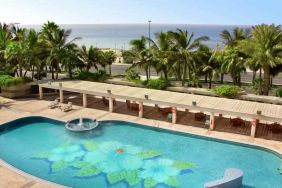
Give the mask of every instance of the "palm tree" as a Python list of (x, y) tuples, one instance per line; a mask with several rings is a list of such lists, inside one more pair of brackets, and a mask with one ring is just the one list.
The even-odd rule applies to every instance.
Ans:
[(232, 47), (236, 47), (240, 41), (244, 40), (248, 38), (249, 38), (250, 34), (250, 30), (249, 29), (245, 29), (237, 27), (235, 28), (234, 28), (232, 33), (231, 33), (227, 30), (223, 30), (220, 35), (223, 40), (223, 42), (227, 48)]
[(178, 57), (178, 61), (176, 61), (175, 67), (177, 75), (177, 78), (181, 80), (182, 82), (182, 86), (184, 86), (187, 77), (187, 73), (190, 81), (192, 74), (192, 72), (197, 69), (196, 68), (194, 62), (193, 56), (193, 52), (200, 46), (202, 41), (206, 41), (209, 40), (209, 37), (205, 36), (200, 37), (193, 40), (194, 36), (194, 33), (189, 34), (187, 30), (176, 29), (178, 30), (175, 32), (170, 31), (169, 34), (171, 36), (171, 40), (173, 48), (177, 49), (176, 53)]
[(224, 56), (221, 58), (222, 62), (221, 67), (222, 72), (227, 72), (231, 74), (232, 80), (234, 85), (242, 86), (241, 85), (241, 72), (246, 72), (244, 54), (241, 53), (238, 49), (234, 47), (232, 49), (231, 47), (229, 48), (224, 50), (222, 55)]
[(73, 76), (73, 71), (77, 68), (82, 69), (80, 68), (84, 67), (84, 63), (81, 57), (80, 50), (76, 44), (72, 43), (69, 44), (65, 46), (67, 47), (64, 49), (64, 53), (62, 59), (61, 57), (62, 67), (65, 68), (68, 72), (70, 80)]
[(271, 69), (276, 67), (280, 64), (282, 64), (282, 33), (280, 25), (277, 26), (273, 24), (271, 25), (262, 24), (253, 27), (252, 35), (250, 39), (246, 40), (242, 45), (244, 51), (246, 51), (249, 56), (249, 61), (255, 63), (260, 66), (263, 70), (263, 94), (267, 96), (269, 91), (270, 85), (270, 73)]
[(111, 66), (114, 61), (115, 63), (116, 57), (116, 55), (114, 51), (107, 51), (103, 53), (103, 59), (105, 64), (108, 65), (109, 70), (109, 74), (111, 77)]
[(141, 39), (137, 39), (133, 40), (130, 41), (130, 46), (131, 44), (132, 50), (131, 48), (133, 55), (134, 53), (134, 63), (132, 64), (132, 68), (133, 67), (137, 66), (141, 68), (145, 71), (147, 80), (149, 80), (149, 70), (148, 72), (149, 65), (150, 61), (151, 63), (152, 57), (151, 55), (150, 57), (149, 51), (146, 47), (146, 41), (147, 41), (145, 37), (143, 36), (142, 35)]
[(83, 45), (80, 50), (80, 53), (82, 61), (85, 63), (86, 69), (88, 72), (93, 66), (97, 71), (98, 69), (98, 65), (97, 67), (98, 61), (99, 49), (97, 48), (93, 48), (95, 47), (91, 46), (87, 49), (88, 48), (84, 45)]
[(201, 45), (197, 51), (196, 50), (195, 56), (197, 67), (201, 67), (200, 71), (204, 72), (206, 83), (208, 78), (209, 88), (210, 90), (212, 86), (212, 82), (213, 78), (217, 78), (219, 73), (220, 65), (217, 60), (216, 61), (215, 55), (217, 51), (217, 48), (212, 52), (210, 48), (209, 47), (205, 45)]
[(165, 80), (168, 80), (168, 75), (172, 66), (173, 62), (173, 58), (172, 47), (171, 49), (169, 34), (167, 33), (161, 32), (155, 34), (156, 42), (151, 39), (153, 56), (154, 67), (155, 67), (157, 73), (158, 73), (162, 72), (164, 76)]
[(0, 23), (0, 70), (4, 70), (8, 69), (11, 70), (11, 68), (15, 67), (10, 63), (13, 63), (6, 60), (4, 56), (5, 56), (5, 51), (7, 47), (13, 40), (13, 31), (9, 28), (13, 28), (13, 27), (8, 25), (4, 23)]
[(48, 59), (48, 61), (51, 66), (52, 75), (52, 79), (54, 79), (54, 66), (56, 70), (56, 79), (58, 79), (58, 75), (60, 68), (60, 63), (64, 57), (65, 53), (64, 50), (67, 49), (67, 46), (72, 43), (79, 38), (75, 38), (69, 41), (68, 38), (71, 34), (71, 30), (68, 30), (60, 29), (58, 25), (57, 25), (53, 22), (48, 22), (43, 25), (42, 30), (42, 35), (48, 46), (50, 53)]

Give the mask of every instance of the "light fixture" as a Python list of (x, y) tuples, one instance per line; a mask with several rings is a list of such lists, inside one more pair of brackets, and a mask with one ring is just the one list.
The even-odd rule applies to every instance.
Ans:
[(149, 99), (149, 95), (144, 95), (145, 99)]
[(262, 111), (261, 110), (257, 110), (257, 115), (262, 115)]
[(192, 104), (194, 106), (198, 105), (197, 104), (196, 101), (193, 101)]

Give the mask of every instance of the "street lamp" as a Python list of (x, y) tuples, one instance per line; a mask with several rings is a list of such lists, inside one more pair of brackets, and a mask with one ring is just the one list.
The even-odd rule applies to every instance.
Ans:
[[(150, 53), (151, 39), (151, 22), (153, 21), (149, 20), (148, 19), (149, 27), (149, 53)], [(149, 79), (150, 77), (150, 68), (151, 64), (150, 66), (151, 63), (149, 58), (148, 74)]]

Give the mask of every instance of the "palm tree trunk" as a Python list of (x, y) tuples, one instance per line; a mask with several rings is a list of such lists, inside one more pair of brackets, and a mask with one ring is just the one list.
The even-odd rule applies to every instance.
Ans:
[(70, 66), (68, 66), (69, 78), (72, 79), (72, 67)]
[(187, 75), (187, 64), (185, 61), (183, 70), (182, 83), (182, 88), (185, 84), (185, 82)]
[(263, 91), (263, 95), (268, 95), (269, 91), (270, 76), (270, 68), (269, 66), (265, 66), (263, 67), (264, 73), (264, 82)]
[(108, 69), (109, 67), (109, 74), (111, 77), (111, 65), (110, 63)]
[(54, 78), (54, 69), (53, 65), (51, 65), (51, 70), (52, 78), (54, 81), (55, 76)]
[(40, 80), (40, 76), (41, 72), (40, 66), (38, 66), (37, 69), (37, 80)]
[(35, 68), (32, 64), (32, 81), (34, 78), (34, 68)]
[(220, 78), (220, 83), (223, 84), (224, 78), (224, 73), (221, 73)]
[(149, 79), (148, 70), (149, 69), (145, 68), (146, 78), (147, 82)]
[(253, 70), (252, 83), (254, 84), (256, 79), (256, 75), (257, 71)]
[(164, 70), (163, 71), (165, 79), (166, 80), (168, 80), (168, 74), (166, 69)]
[(205, 77), (204, 80), (205, 78), (205, 83), (207, 83), (208, 74), (206, 72), (204, 76)]
[(210, 71), (209, 76), (209, 89), (211, 89), (212, 85), (212, 73)]
[(59, 69), (59, 64), (57, 62), (56, 69), (56, 79), (58, 79)]

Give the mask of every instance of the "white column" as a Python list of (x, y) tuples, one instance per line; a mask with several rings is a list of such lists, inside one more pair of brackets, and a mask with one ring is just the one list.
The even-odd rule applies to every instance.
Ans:
[(214, 130), (215, 126), (215, 121), (214, 112), (211, 112), (210, 115), (210, 130)]
[(39, 86), (39, 99), (43, 99), (43, 88)]
[(172, 123), (175, 124), (176, 124), (177, 120), (177, 108), (176, 107), (172, 107)]
[(111, 96), (109, 99), (109, 112), (113, 113), (111, 112), (113, 112), (113, 98)]
[(60, 102), (63, 103), (64, 102), (63, 91), (62, 89), (59, 90)]
[(258, 120), (257, 119), (253, 119), (251, 122), (251, 137), (255, 137), (257, 124), (258, 124)]
[(139, 101), (139, 117), (142, 118), (143, 118), (143, 110), (144, 112), (143, 107), (143, 102)]
[(87, 94), (83, 93), (83, 107), (86, 108), (87, 108)]

